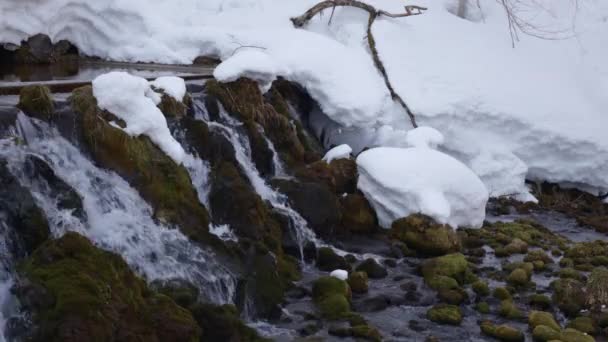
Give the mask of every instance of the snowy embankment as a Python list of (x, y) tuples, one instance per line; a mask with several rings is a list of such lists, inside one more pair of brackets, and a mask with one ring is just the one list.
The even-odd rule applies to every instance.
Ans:
[[(491, 196), (516, 195), (528, 200), (524, 178), (574, 184), (592, 191), (608, 190), (608, 113), (608, 2), (597, 0), (581, 1), (576, 13), (570, 0), (540, 0), (538, 10), (527, 13), (540, 28), (561, 37), (575, 35), (573, 39), (545, 40), (524, 36), (512, 49), (504, 14), (495, 1), (482, 2), (482, 12), (470, 5), (468, 21), (450, 13), (456, 0), (420, 0), (415, 3), (430, 8), (421, 16), (393, 19), (379, 18), (373, 28), (378, 49), (394, 87), (415, 112), (419, 124), (437, 128), (446, 138), (441, 149), (469, 166), (484, 182)], [(366, 140), (366, 147), (381, 146), (406, 147), (405, 134), (411, 127), (404, 112), (392, 102), (380, 75), (375, 69), (365, 42), (367, 14), (357, 9), (337, 8), (329, 26), (330, 11), (316, 18), (304, 29), (294, 29), (288, 18), (301, 14), (318, 1), (246, 0), (181, 0), (179, 6), (169, 0), (150, 2), (142, 0), (95, 1), (75, 0), (0, 2), (0, 41), (13, 43), (39, 32), (46, 33), (55, 41), (67, 39), (75, 43), (83, 53), (120, 61), (152, 61), (164, 63), (189, 63), (198, 55), (214, 55), (224, 60), (214, 75), (223, 82), (246, 76), (258, 79), (266, 86), (278, 75), (299, 83), (320, 103), (324, 112), (335, 122), (356, 132), (355, 138), (336, 129), (333, 141), (354, 147)], [(403, 12), (403, 2), (391, 0), (368, 0), (370, 4), (391, 12)]]

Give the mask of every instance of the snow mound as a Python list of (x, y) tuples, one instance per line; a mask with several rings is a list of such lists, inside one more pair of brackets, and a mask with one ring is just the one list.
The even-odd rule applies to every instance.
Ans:
[(322, 159), (327, 163), (331, 163), (332, 160), (336, 159), (349, 158), (353, 149), (350, 146), (346, 144), (342, 144), (342, 145), (337, 146), (329, 150)]
[(112, 72), (98, 76), (92, 83), (94, 95), (100, 108), (108, 111), (125, 121), (127, 126), (123, 129), (126, 133), (132, 136), (146, 135), (162, 150), (178, 164), (182, 163), (186, 155), (181, 145), (172, 137), (163, 114), (156, 106), (160, 100), (159, 95), (152, 90), (148, 81), (143, 78), (134, 76), (124, 72)]
[(481, 227), (485, 217), (485, 208), (489, 195), (485, 185), (469, 168), (449, 155), (427, 148), (405, 148), (379, 147), (362, 152), (357, 159), (359, 174), (358, 187), (365, 195), (376, 211), (381, 226), (389, 228), (394, 220), (417, 213), (422, 213), (432, 217), (441, 224), (448, 224), (454, 228), (462, 226), (476, 228)]
[(162, 90), (168, 95), (172, 97), (177, 101), (182, 102), (184, 97), (186, 94), (186, 85), (184, 79), (179, 77), (171, 76), (162, 76), (151, 82), (150, 83), (154, 88)]
[(348, 272), (345, 270), (337, 269), (333, 271), (330, 274), (331, 277), (334, 277), (341, 280), (347, 280), (348, 278)]
[(435, 148), (440, 145), (444, 143), (444, 136), (440, 132), (435, 129), (431, 127), (418, 127), (418, 128), (408, 131), (406, 137), (406, 141), (408, 145), (412, 147), (429, 148)]

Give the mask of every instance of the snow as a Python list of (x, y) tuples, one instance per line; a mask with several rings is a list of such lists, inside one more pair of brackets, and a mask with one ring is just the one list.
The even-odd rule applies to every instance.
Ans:
[(460, 226), (475, 228), (481, 227), (485, 216), (485, 208), (489, 194), (484, 184), (468, 167), (447, 154), (425, 147), (400, 148), (388, 147), (379, 147), (362, 152), (357, 159), (359, 174), (358, 187), (365, 195), (377, 213), (379, 222), (382, 227), (389, 228), (394, 220), (418, 213), (422, 213), (432, 217), (439, 223), (448, 224), (455, 228)]
[(428, 148), (435, 148), (439, 145), (443, 144), (444, 140), (443, 136), (440, 132), (435, 129), (431, 127), (418, 127), (407, 132), (406, 137), (406, 142), (409, 146), (413, 147)]
[(154, 88), (159, 89), (163, 91), (168, 95), (172, 97), (177, 101), (182, 102), (186, 93), (186, 87), (184, 79), (179, 77), (171, 76), (163, 76), (159, 77), (150, 83)]
[(341, 280), (347, 280), (348, 278), (348, 272), (345, 270), (339, 269), (333, 270), (330, 274), (331, 277), (334, 277)]
[[(482, 12), (470, 1), (467, 20), (453, 16), (455, 0), (419, 0), (415, 3), (430, 8), (423, 15), (405, 18), (378, 18), (373, 27), (376, 45), (395, 89), (415, 112), (418, 125), (435, 127), (445, 137), (440, 149), (468, 165), (485, 183), (492, 196), (513, 195), (527, 196), (524, 178), (572, 184), (596, 192), (608, 191), (608, 136), (604, 131), (608, 124), (608, 62), (608, 2), (601, 0), (578, 1), (576, 10), (571, 0), (537, 0), (538, 7), (523, 14), (533, 19), (538, 26), (563, 38), (573, 34), (573, 39), (543, 40), (523, 35), (512, 49), (504, 12), (496, 1), (481, 2)], [(112, 60), (187, 64), (200, 55), (217, 56), (224, 61), (215, 71), (216, 78), (226, 81), (245, 76), (259, 80), (265, 89), (278, 75), (304, 86), (338, 128), (330, 138), (336, 144), (348, 143), (357, 152), (356, 145), (408, 147), (407, 132), (411, 126), (404, 111), (392, 101), (381, 77), (374, 67), (365, 41), (367, 14), (354, 8), (336, 8), (329, 26), (330, 11), (314, 18), (304, 29), (294, 29), (288, 18), (301, 14), (318, 0), (179, 0), (159, 0), (152, 2), (141, 0), (22, 0), (0, 2), (0, 41), (18, 44), (23, 39), (37, 33), (47, 33), (54, 42), (68, 38), (85, 54)], [(370, 4), (391, 12), (402, 12), (402, 2), (391, 0), (367, 0)]]
[(124, 132), (132, 136), (145, 135), (178, 164), (182, 163), (186, 155), (181, 145), (172, 137), (163, 114), (156, 106), (160, 100), (159, 95), (152, 90), (147, 80), (124, 72), (111, 72), (95, 78), (92, 83), (94, 95), (100, 108), (108, 111), (125, 121), (126, 125)]
[(342, 145), (337, 146), (329, 150), (322, 159), (326, 162), (330, 163), (335, 159), (349, 158), (353, 149), (350, 146), (346, 144), (342, 144)]

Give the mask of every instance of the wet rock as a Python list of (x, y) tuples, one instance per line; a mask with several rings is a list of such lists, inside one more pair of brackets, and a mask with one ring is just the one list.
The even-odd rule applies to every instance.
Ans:
[(238, 310), (232, 305), (224, 305), (202, 304), (194, 304), (191, 309), (193, 317), (201, 327), (203, 331), (200, 341), (237, 341), (246, 342), (263, 341), (256, 331), (246, 325), (240, 320)]
[(392, 301), (390, 297), (386, 295), (377, 295), (372, 297), (366, 298), (360, 301), (354, 302), (353, 305), (354, 310), (358, 312), (376, 312), (384, 310), (390, 306), (391, 306)]
[(533, 337), (535, 341), (560, 341), (561, 335), (560, 331), (556, 330), (544, 325), (539, 325), (534, 328), (533, 333)]
[(490, 290), (488, 285), (487, 282), (483, 281), (480, 280), (472, 284), (472, 288), (473, 290), (478, 296), (483, 297), (487, 296), (490, 294)]
[(251, 157), (259, 173), (263, 176), (271, 176), (274, 172), (274, 163), (273, 158), (274, 154), (270, 149), (262, 132), (262, 128), (257, 124), (251, 121), (247, 121), (244, 125), (249, 137), (249, 143), (251, 151)]
[(17, 248), (13, 252), (19, 256), (23, 256), (32, 252), (45, 241), (49, 238), (50, 234), (49, 225), (43, 211), (36, 204), (34, 199), (29, 191), (21, 185), (17, 179), (10, 173), (6, 161), (0, 159), (0, 215), (5, 216), (9, 225), (14, 227), (19, 243), (25, 250), (21, 251)]
[(464, 289), (457, 287), (458, 288), (446, 289), (442, 289), (438, 291), (438, 296), (441, 301), (450, 304), (455, 305), (459, 305), (468, 300), (468, 294)]
[(83, 207), (82, 199), (78, 193), (69, 185), (55, 174), (54, 170), (44, 160), (37, 156), (31, 154), (26, 157), (26, 161), (24, 167), (24, 171), (30, 178), (42, 181), (50, 188), (52, 195), (57, 201), (57, 205), (59, 209), (72, 210), (72, 214), (86, 223), (87, 217)]
[(349, 276), (348, 280), (348, 284), (350, 285), (351, 290), (355, 293), (366, 293), (368, 290), (368, 276), (366, 272), (352, 272)]
[[(47, 242), (37, 249), (19, 271), (22, 277), (42, 287), (55, 304), (44, 307), (34, 307), (32, 312), (34, 323), (38, 328), (34, 334), (34, 340), (41, 340), (81, 341), (93, 336), (101, 340), (112, 340), (119, 336), (127, 336), (135, 340), (178, 341), (194, 341), (200, 338), (201, 330), (188, 311), (178, 306), (170, 298), (151, 291), (143, 280), (134, 275), (122, 258), (117, 255), (96, 248), (85, 238), (76, 233), (70, 232), (59, 239)], [(20, 301), (26, 300), (21, 289), (17, 289), (16, 293)]]
[(397, 220), (392, 224), (391, 231), (391, 235), (395, 238), (407, 244), (407, 246), (424, 255), (442, 255), (459, 251), (460, 249), (460, 243), (457, 235), (452, 228), (446, 225), (437, 224), (432, 218), (421, 214), (416, 214), (408, 217)]
[(588, 317), (580, 316), (582, 317), (578, 317), (571, 321), (567, 324), (567, 328), (571, 328), (587, 334), (594, 335), (597, 331), (597, 329), (592, 318)]
[(516, 287), (521, 287), (525, 286), (529, 283), (530, 279), (530, 274), (525, 270), (521, 268), (517, 268), (511, 272), (507, 278), (507, 282), (512, 285)]
[(544, 295), (539, 294), (535, 294), (529, 297), (529, 304), (534, 307), (540, 308), (542, 311), (551, 307), (551, 298), (548, 297)]
[(427, 318), (432, 321), (441, 324), (460, 325), (462, 318), (462, 314), (460, 308), (456, 306), (452, 305), (442, 304), (438, 304), (427, 311)]
[(331, 248), (327, 247), (322, 247), (317, 250), (316, 266), (322, 271), (330, 272), (337, 269), (343, 269), (349, 271), (351, 270), (351, 266), (343, 257), (336, 254)]
[(583, 284), (575, 279), (560, 279), (552, 283), (551, 286), (553, 289), (553, 301), (568, 317), (576, 316), (583, 308), (585, 304), (585, 294), (583, 290)]
[(41, 120), (49, 121), (54, 111), (54, 105), (49, 88), (45, 86), (35, 85), (30, 85), (22, 88), (20, 92), (18, 107), (28, 115)]
[(488, 321), (483, 321), (480, 325), (481, 330), (483, 334), (493, 337), (500, 341), (507, 342), (516, 342), (525, 341), (525, 337), (523, 333), (519, 330), (510, 326), (505, 324), (501, 325), (496, 325)]
[(552, 314), (547, 312), (539, 311), (531, 311), (528, 317), (528, 323), (532, 330), (538, 326), (545, 326), (557, 331), (561, 331), (561, 328), (554, 318)]
[(519, 319), (524, 317), (524, 314), (517, 306), (512, 300), (503, 300), (500, 305), (499, 311), (499, 315), (506, 318), (513, 319)]
[(345, 281), (332, 277), (321, 277), (314, 282), (313, 287), (313, 299), (319, 310), (322, 316), (328, 319), (337, 319), (343, 317), (350, 312), (350, 305), (349, 300), (351, 296), (350, 288)]
[(379, 331), (375, 328), (369, 325), (365, 324), (366, 325), (356, 325), (351, 328), (351, 334), (353, 337), (370, 341), (378, 341), (376, 342), (382, 341), (382, 336)]
[(340, 202), (342, 209), (342, 219), (339, 225), (342, 229), (351, 233), (360, 234), (368, 234), (374, 232), (377, 228), (377, 219), (373, 209), (365, 197), (360, 194), (349, 194), (340, 198)]
[(369, 258), (365, 260), (360, 264), (355, 269), (360, 272), (365, 272), (369, 278), (374, 279), (380, 279), (385, 278), (388, 274), (385, 268), (380, 265), (375, 259)]
[(493, 296), (498, 299), (503, 300), (511, 299), (511, 295), (509, 291), (505, 288), (503, 287), (499, 287), (495, 289), (493, 293)]
[(468, 263), (465, 257), (460, 252), (430, 259), (424, 262), (421, 267), (422, 273), (426, 281), (428, 279), (438, 276), (443, 276), (452, 278), (461, 284), (465, 282), (466, 273), (468, 268)]
[(296, 181), (280, 179), (276, 179), (272, 181), (272, 185), (277, 188), (282, 193), (286, 194), (292, 207), (300, 213), (317, 233), (322, 236), (327, 236), (331, 234), (335, 226), (340, 222), (341, 216), (340, 205), (337, 196), (330, 191), (326, 186), (315, 183), (301, 183)]

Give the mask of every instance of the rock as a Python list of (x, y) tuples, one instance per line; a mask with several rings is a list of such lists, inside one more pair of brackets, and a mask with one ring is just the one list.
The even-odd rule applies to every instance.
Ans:
[(251, 157), (260, 175), (265, 177), (274, 175), (274, 162), (273, 160), (274, 154), (270, 148), (265, 137), (264, 137), (262, 128), (256, 123), (252, 121), (246, 121), (244, 125), (248, 135), (251, 152)]
[(587, 281), (586, 286), (586, 305), (590, 308), (595, 312), (602, 312), (602, 306), (608, 306), (608, 269), (604, 267), (596, 267), (591, 273)]
[(458, 288), (459, 286), (458, 282), (453, 278), (441, 275), (434, 275), (429, 277), (425, 277), (425, 283), (431, 288), (435, 290), (439, 290), (450, 289)]
[(353, 303), (354, 310), (357, 312), (376, 312), (384, 310), (390, 306), (392, 301), (390, 297), (386, 295), (381, 294), (377, 295)]
[(342, 219), (339, 226), (345, 231), (356, 234), (368, 234), (374, 232), (377, 228), (377, 219), (373, 209), (365, 197), (360, 194), (349, 194), (340, 198), (340, 202), (342, 210)]
[(200, 341), (227, 341), (256, 342), (263, 341), (256, 331), (243, 323), (239, 317), (237, 309), (232, 305), (219, 305), (199, 303), (192, 306), (191, 310), (194, 318), (202, 328), (203, 332)]
[(480, 297), (484, 297), (489, 295), (490, 294), (490, 290), (488, 285), (487, 282), (480, 280), (472, 284), (472, 288), (475, 293)]
[(538, 325), (533, 329), (533, 333), (532, 334), (535, 341), (541, 341), (541, 342), (545, 341), (560, 340), (561, 336), (561, 335), (560, 331), (556, 330), (544, 325)]
[(349, 301), (351, 294), (349, 286), (345, 281), (332, 277), (321, 277), (314, 282), (313, 287), (313, 299), (319, 310), (322, 316), (328, 319), (337, 319), (343, 317), (350, 311), (350, 305)]
[(486, 302), (480, 302), (475, 305), (475, 310), (483, 314), (487, 314), (490, 313), (490, 308), (488, 303)]
[(0, 216), (5, 217), (8, 225), (13, 227), (17, 235), (18, 245), (23, 246), (23, 251), (19, 250), (14, 250), (15, 256), (24, 256), (31, 253), (45, 241), (49, 238), (50, 234), (49, 224), (42, 210), (37, 206), (33, 197), (29, 190), (23, 187), (15, 177), (10, 172), (7, 164), (4, 160), (0, 159)]
[(19, 64), (47, 64), (54, 61), (53, 50), (53, 45), (50, 39), (47, 35), (37, 34), (28, 38), (27, 41), (23, 42), (16, 52), (14, 61)]
[(480, 326), (482, 333), (495, 338), (500, 341), (507, 342), (521, 342), (525, 341), (525, 337), (523, 333), (519, 330), (510, 326), (505, 324), (497, 326), (492, 323), (488, 321), (485, 321), (480, 324)]
[(355, 293), (366, 293), (368, 290), (368, 276), (366, 272), (354, 272), (349, 275), (348, 282), (352, 291)]
[(525, 286), (529, 283), (530, 279), (528, 272), (521, 268), (517, 268), (511, 272), (507, 278), (507, 282), (512, 285), (517, 287), (521, 287)]
[(369, 278), (374, 279), (381, 279), (387, 277), (388, 273), (384, 267), (383, 267), (377, 262), (372, 258), (368, 258), (356, 267), (356, 271), (363, 272), (367, 274)]
[(455, 305), (459, 305), (468, 300), (468, 294), (464, 289), (457, 287), (458, 288), (446, 289), (442, 289), (438, 291), (438, 296), (441, 301), (450, 304)]
[(500, 288), (496, 288), (493, 293), (493, 296), (498, 299), (503, 300), (511, 299), (511, 295), (509, 291), (506, 288), (502, 287), (498, 287)]
[(296, 181), (281, 179), (276, 179), (272, 181), (272, 185), (287, 196), (292, 207), (305, 218), (313, 230), (322, 236), (326, 236), (330, 235), (341, 219), (341, 213), (339, 201), (336, 195), (329, 190), (326, 186), (316, 183), (301, 183)]
[(465, 282), (465, 278), (468, 267), (468, 263), (464, 255), (460, 253), (455, 253), (427, 260), (421, 265), (422, 273), (425, 279), (429, 279), (435, 276), (444, 276), (452, 278), (456, 280), (461, 284)]
[(336, 269), (343, 269), (349, 271), (351, 270), (351, 267), (343, 257), (338, 255), (334, 252), (332, 248), (328, 247), (322, 247), (317, 250), (316, 266), (322, 271), (330, 272)]
[[(98, 249), (78, 233), (69, 232), (59, 239), (48, 241), (36, 250), (19, 271), (21, 276), (45, 289), (45, 293), (55, 305), (31, 307), (33, 320), (38, 328), (34, 334), (34, 340), (45, 341), (86, 341), (92, 336), (100, 340), (114, 340), (117, 332), (134, 340), (177, 341), (198, 341), (202, 331), (193, 318), (190, 312), (180, 307), (168, 297), (151, 291), (143, 280), (134, 275), (124, 260), (118, 255)], [(17, 288), (16, 293), (20, 300), (24, 300), (22, 291)]]
[(551, 299), (548, 297), (544, 295), (539, 294), (535, 294), (530, 296), (529, 301), (530, 305), (533, 306), (537, 307), (543, 310), (547, 309), (551, 307)]
[(518, 319), (524, 317), (524, 315), (522, 312), (515, 304), (512, 300), (503, 300), (500, 305), (499, 312), (500, 316), (511, 319)]
[(20, 92), (18, 107), (29, 116), (45, 121), (50, 121), (54, 111), (54, 105), (49, 88), (45, 86), (37, 85), (30, 85), (22, 88)]
[(432, 218), (421, 214), (415, 214), (408, 217), (397, 220), (393, 222), (390, 233), (395, 238), (407, 244), (407, 246), (415, 250), (420, 254), (437, 256), (460, 251), (460, 243), (457, 235), (452, 228), (446, 225), (437, 224)]
[(379, 331), (375, 328), (369, 325), (365, 324), (366, 325), (356, 325), (351, 328), (351, 335), (356, 338), (360, 338), (365, 340), (378, 342), (382, 341), (382, 336)]
[(548, 264), (553, 263), (553, 259), (551, 257), (541, 250), (532, 250), (534, 251), (529, 251), (527, 255), (525, 256), (524, 261), (527, 262), (541, 261), (545, 264)]
[(571, 328), (587, 334), (593, 335), (596, 333), (597, 329), (592, 318), (583, 316), (580, 316), (571, 321), (567, 324), (567, 328)]
[[(335, 186), (335, 190), (337, 194), (344, 194), (342, 193), (354, 194), (357, 188), (356, 186), (358, 175), (358, 171), (356, 163), (354, 159), (343, 158), (341, 159), (336, 159), (330, 162), (329, 166), (333, 177)], [(374, 217), (375, 220), (375, 214)]]
[(586, 299), (583, 289), (584, 285), (577, 280), (565, 278), (554, 281), (551, 285), (554, 291), (552, 299), (555, 304), (569, 317), (576, 316), (584, 307)]
[(152, 88), (156, 91), (161, 93), (161, 102), (157, 105), (163, 114), (168, 118), (181, 118), (185, 117), (188, 113), (192, 100), (189, 94), (186, 94), (182, 100), (183, 101), (179, 101), (172, 96), (168, 95), (162, 90)]
[(456, 306), (452, 305), (442, 304), (438, 304), (433, 307), (427, 311), (427, 318), (432, 321), (441, 324), (460, 325), (462, 318), (462, 314), (460, 308)]
[(532, 330), (533, 329), (541, 325), (545, 326), (557, 331), (561, 331), (561, 328), (554, 318), (552, 314), (542, 311), (531, 311), (528, 317), (528, 323)]
[(564, 342), (595, 342), (595, 339), (593, 337), (574, 329), (569, 329), (569, 328), (562, 331), (562, 332), (559, 339)]

